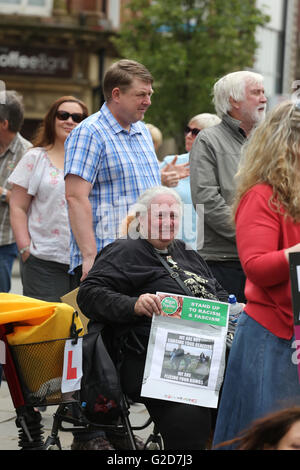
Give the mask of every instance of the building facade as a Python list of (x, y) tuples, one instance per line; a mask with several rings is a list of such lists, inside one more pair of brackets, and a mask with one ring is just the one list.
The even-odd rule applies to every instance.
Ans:
[(268, 24), (263, 27), (257, 28), (256, 37), (258, 43), (258, 47), (255, 58), (254, 70), (262, 74), (265, 79), (265, 87), (269, 102), (269, 107), (273, 106), (280, 101), (291, 95), (293, 88), (293, 83), (297, 77), (297, 57), (299, 53), (298, 40), (297, 42), (299, 27), (299, 10), (300, 4), (299, 0), (256, 0), (257, 7), (261, 9), (270, 16), (270, 20)]
[[(91, 113), (96, 111), (103, 102), (101, 83), (106, 69), (117, 56), (110, 38), (117, 33), (122, 23), (131, 14), (126, 7), (129, 0), (0, 0), (0, 79), (7, 89), (15, 89), (23, 95), (25, 104), (25, 121), (22, 133), (26, 138), (30, 139), (39, 123), (54, 100), (63, 95), (75, 95), (86, 103)], [(264, 74), (266, 92), (271, 106), (291, 92), (292, 83), (300, 76), (299, 39), (300, 24), (299, 19), (300, 0), (256, 0), (257, 6), (270, 16), (271, 20), (265, 27), (257, 29), (256, 37), (259, 46), (256, 53), (253, 70)]]
[(64, 95), (74, 95), (86, 103), (91, 113), (98, 109), (103, 100), (101, 85), (104, 71), (107, 66), (116, 56), (109, 38), (119, 26), (119, 15), (115, 13), (120, 10), (119, 0), (106, 1), (102, 0), (0, 0), (0, 79), (4, 84), (6, 89), (14, 89), (23, 95), (25, 107), (25, 120), (22, 134), (30, 139), (34, 133), (38, 124), (45, 114), (53, 101)]

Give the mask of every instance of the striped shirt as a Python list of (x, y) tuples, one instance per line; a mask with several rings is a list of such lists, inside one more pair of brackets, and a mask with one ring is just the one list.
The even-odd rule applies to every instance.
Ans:
[[(160, 184), (160, 171), (151, 136), (145, 125), (140, 121), (132, 124), (129, 132), (125, 130), (114, 117), (105, 102), (100, 111), (87, 118), (70, 133), (65, 144), (65, 175), (72, 174), (79, 176), (93, 185), (89, 196), (93, 217), (93, 226), (98, 252), (105, 246), (120, 236), (120, 226), (127, 214), (129, 209), (136, 201), (139, 195), (147, 189)], [(81, 255), (72, 232), (71, 234), (71, 248), (70, 271), (82, 263)]]
[[(0, 155), (0, 186), (5, 189), (10, 190), (11, 186), (8, 182), (9, 177), (19, 161), (32, 144), (17, 133), (7, 149), (4, 153)], [(6, 202), (0, 202), (0, 246), (11, 244), (15, 242), (12, 230), (10, 225), (9, 210), (9, 204)]]

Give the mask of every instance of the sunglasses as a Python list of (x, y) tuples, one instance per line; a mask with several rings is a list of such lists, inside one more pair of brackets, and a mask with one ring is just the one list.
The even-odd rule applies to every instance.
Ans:
[(59, 109), (56, 113), (56, 116), (59, 120), (64, 121), (68, 120), (70, 116), (72, 118), (73, 122), (78, 123), (79, 123), (87, 117), (85, 114), (77, 113), (71, 113), (64, 111), (59, 111)]
[(186, 126), (184, 130), (185, 135), (189, 134), (191, 132), (193, 136), (197, 136), (200, 131), (200, 129), (195, 128), (191, 128), (188, 126)]

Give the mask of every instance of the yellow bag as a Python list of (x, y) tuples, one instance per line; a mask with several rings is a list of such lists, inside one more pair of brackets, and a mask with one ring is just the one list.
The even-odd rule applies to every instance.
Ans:
[[(47, 394), (51, 390), (60, 391), (60, 381), (62, 376), (65, 339), (70, 337), (72, 321), (73, 320), (77, 330), (81, 329), (79, 336), (84, 334), (82, 323), (78, 315), (73, 318), (74, 308), (64, 303), (47, 302), (15, 294), (0, 293), (0, 324), (10, 324), (12, 331), (6, 336), (14, 357), (17, 369), (23, 384), (30, 395), (35, 394), (41, 390), (46, 390)], [(40, 394), (39, 398), (44, 400), (46, 395)]]
[[(0, 293), (0, 324), (13, 324), (13, 332), (7, 335), (8, 343), (12, 345), (17, 344), (23, 344), (70, 337), (70, 331), (74, 309), (69, 305), (62, 303), (48, 302), (15, 294)], [(79, 317), (75, 318), (76, 329), (82, 328), (81, 334), (84, 333), (82, 323)]]

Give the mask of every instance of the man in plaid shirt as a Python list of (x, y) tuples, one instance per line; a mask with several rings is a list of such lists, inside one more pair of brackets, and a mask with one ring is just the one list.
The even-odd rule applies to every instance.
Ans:
[(120, 235), (119, 231), (122, 220), (126, 217), (129, 209), (136, 201), (139, 195), (148, 188), (160, 184), (160, 171), (151, 136), (147, 128), (141, 121), (151, 102), (153, 77), (143, 65), (131, 60), (120, 60), (111, 66), (105, 75), (103, 87), (105, 102), (99, 111), (86, 119), (72, 131), (66, 141), (65, 168), (66, 195), (72, 232), (70, 270), (75, 272), (83, 280), (92, 266), (97, 253), (106, 245), (112, 242)]
[(9, 208), (10, 186), (7, 182), (7, 180), (21, 158), (32, 144), (22, 137), (19, 132), (22, 126), (24, 117), (24, 113), (22, 97), (14, 91), (1, 91), (0, 102), (0, 292), (9, 292), (11, 285), (11, 275), (13, 263), (18, 253), (12, 230), (10, 224)]

